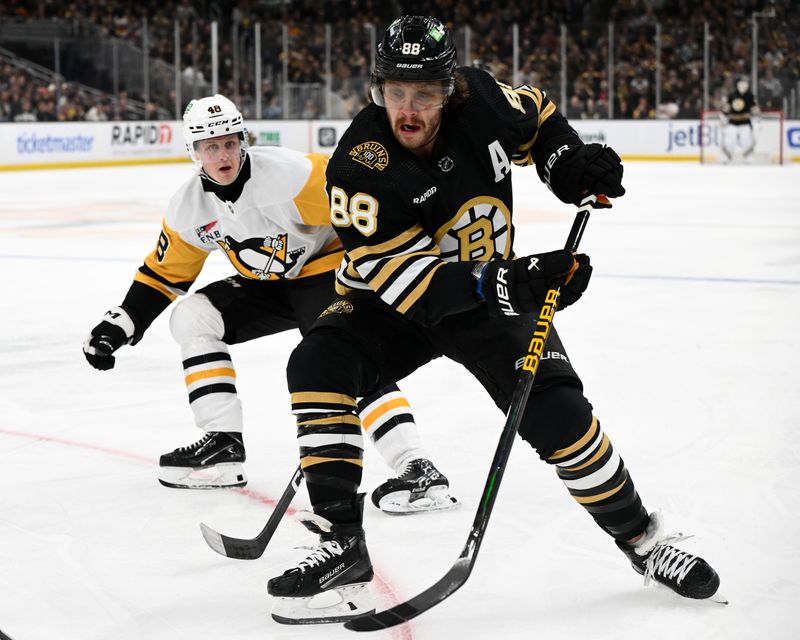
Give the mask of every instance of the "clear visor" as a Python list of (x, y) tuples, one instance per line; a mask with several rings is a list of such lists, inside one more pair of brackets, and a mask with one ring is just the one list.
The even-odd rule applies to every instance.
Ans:
[(204, 163), (212, 163), (217, 162), (225, 157), (232, 159), (241, 156), (241, 141), (238, 135), (214, 138), (199, 141), (195, 143), (195, 151), (199, 160)]
[(453, 93), (454, 85), (453, 81), (410, 82), (392, 80), (387, 80), (373, 83), (371, 87), (372, 99), (376, 104), (389, 110), (398, 110), (421, 111), (442, 108), (449, 96)]
[(749, 82), (745, 80), (741, 80), (737, 82), (737, 88), (740, 93), (744, 93), (748, 90), (749, 86)]

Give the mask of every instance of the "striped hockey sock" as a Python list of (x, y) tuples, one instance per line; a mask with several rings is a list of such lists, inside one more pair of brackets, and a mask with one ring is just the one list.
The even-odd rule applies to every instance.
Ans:
[(236, 375), (227, 345), (220, 341), (206, 340), (182, 346), (183, 366), (189, 401), (197, 426), (206, 431), (241, 432), (243, 423), (241, 403), (238, 397), (235, 384)]
[(396, 385), (391, 385), (368, 397), (361, 400), (358, 404), (358, 410), (363, 428), (369, 435), (375, 447), (386, 463), (398, 475), (402, 474), (408, 462), (415, 459), (424, 458), (428, 459), (429, 455), (422, 446), (409, 402)]
[(301, 462), (311, 502), (315, 513), (322, 515), (332, 522), (347, 522), (362, 478), (363, 439), (360, 421), (356, 411), (356, 400), (343, 394), (326, 392), (297, 392), (291, 394), (292, 410), (297, 418), (297, 431)]
[(576, 443), (555, 452), (547, 461), (556, 465), (557, 473), (577, 502), (587, 510), (601, 528), (618, 540), (631, 539), (644, 531), (649, 519), (623, 461), (614, 450), (608, 437), (603, 432), (597, 419), (593, 417), (589, 430)]

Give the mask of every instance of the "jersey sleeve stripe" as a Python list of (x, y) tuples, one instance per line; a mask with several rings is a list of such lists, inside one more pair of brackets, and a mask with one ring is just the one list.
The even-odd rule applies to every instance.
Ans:
[(411, 242), (416, 242), (419, 236), (424, 236), (425, 232), (420, 225), (414, 225), (413, 227), (389, 240), (374, 246), (362, 246), (348, 252), (352, 261), (358, 263), (364, 256), (379, 254), (385, 254), (397, 250)]
[(162, 234), (158, 247), (145, 257), (144, 263), (140, 268), (134, 279), (143, 284), (150, 286), (171, 299), (176, 296), (185, 294), (199, 275), (209, 252), (200, 249), (189, 244), (179, 234), (164, 223)]
[(541, 111), (539, 117), (539, 127), (556, 111), (556, 106), (553, 102), (549, 102)]
[(352, 263), (346, 253), (337, 271), (335, 288), (338, 295), (343, 295), (354, 289), (368, 290), (369, 286), (364, 283), (360, 278)]
[(377, 274), (368, 280), (370, 287), (377, 291), (395, 273), (403, 269), (404, 264), (411, 260), (415, 260), (421, 256), (430, 256), (439, 255), (439, 249), (435, 248), (430, 250), (406, 254), (381, 261), (383, 263)]
[(535, 103), (537, 112), (540, 112), (545, 98), (540, 90), (536, 88), (533, 88), (527, 85), (523, 85), (513, 90), (522, 97), (527, 97)]
[(422, 234), (413, 239), (409, 242), (388, 253), (381, 255), (368, 255), (363, 257), (359, 260), (354, 260), (353, 263), (358, 273), (362, 278), (367, 279), (371, 278), (373, 273), (382, 268), (385, 263), (398, 257), (409, 254), (417, 254), (432, 250), (436, 250), (436, 245), (426, 234)]
[[(538, 130), (542, 125), (552, 114), (556, 112), (556, 107), (554, 103), (545, 97), (541, 108), (538, 113), (537, 129), (532, 138), (527, 142), (518, 147), (518, 153), (523, 153), (529, 151), (535, 143), (538, 136)], [(515, 164), (532, 164), (532, 160), (529, 162), (521, 162), (514, 160)]]
[(355, 289), (360, 290), (371, 290), (369, 286), (361, 280), (352, 280), (342, 275), (342, 271), (338, 271), (335, 286), (336, 293), (339, 295), (344, 295)]
[(311, 163), (311, 170), (307, 180), (302, 189), (293, 200), (305, 224), (315, 226), (326, 226), (330, 224), (330, 208), (325, 188), (325, 173), (329, 157), (318, 153), (310, 153), (305, 156)]
[(343, 250), (339, 250), (333, 253), (316, 257), (305, 264), (301, 270), (297, 277), (302, 278), (307, 277), (334, 270), (340, 264), (343, 253)]
[(444, 262), (436, 261), (436, 263), (432, 268), (428, 270), (422, 281), (417, 284), (406, 297), (402, 303), (396, 307), (398, 312), (405, 314), (413, 305), (426, 291), (436, 271), (444, 265)]
[(527, 166), (533, 164), (533, 160), (531, 151), (529, 149), (525, 155), (514, 154), (511, 159), (514, 164), (520, 166)]
[(170, 301), (174, 301), (178, 296), (182, 295), (186, 292), (182, 290), (177, 290), (165, 285), (157, 279), (144, 274), (141, 267), (140, 271), (135, 274), (133, 280), (149, 287), (157, 291), (168, 298)]
[(381, 288), (372, 287), (386, 303), (396, 308), (404, 305), (406, 298), (413, 290), (419, 280), (441, 263), (438, 257), (418, 256), (405, 265), (403, 269), (395, 270), (391, 281), (386, 281)]
[[(134, 279), (145, 284), (158, 283), (163, 288), (171, 292), (175, 295), (182, 295), (186, 293), (194, 282), (194, 280), (183, 281), (179, 282), (169, 280), (152, 269), (145, 263), (139, 269)], [(148, 277), (151, 282), (145, 282)]]

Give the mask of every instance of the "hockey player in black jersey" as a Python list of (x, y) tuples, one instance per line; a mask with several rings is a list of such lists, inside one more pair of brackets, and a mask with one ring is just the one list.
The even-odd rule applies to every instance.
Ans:
[[(337, 276), (342, 297), (329, 307), (291, 355), (287, 375), (299, 430), (325, 425), (314, 446), (300, 447), (302, 465), (315, 472), (307, 484), (315, 514), (311, 529), (321, 534), (320, 544), (309, 557), (267, 584), (276, 600), (272, 615), (281, 622), (337, 622), (369, 612), (373, 608), (366, 586), (373, 576), (362, 525), (361, 445), (340, 443), (345, 435), (358, 433), (353, 399), (405, 376), (441, 354), (463, 365), (478, 379), (501, 410), (507, 411), (517, 379), (520, 358), (529, 348), (533, 312), (537, 312), (549, 287), (559, 278), (567, 279), (561, 289), (561, 309), (579, 300), (592, 275), (588, 257), (562, 250), (518, 258), (514, 248), (511, 164), (536, 166), (539, 176), (562, 201), (577, 204), (587, 193), (618, 197), (624, 194), (620, 157), (609, 147), (583, 143), (544, 92), (532, 86), (509, 87), (476, 68), (455, 68), (456, 52), (449, 32), (437, 19), (407, 15), (391, 24), (378, 48), (371, 88), (372, 103), (359, 113), (341, 139), (326, 172), (332, 221), (347, 253)], [(638, 572), (689, 598), (709, 598), (716, 593), (720, 578), (704, 560), (673, 547), (676, 538), (665, 535), (659, 515), (646, 512), (625, 465), (596, 418), (555, 329), (543, 349), (551, 356), (542, 360), (518, 432), (555, 471), (575, 499), (613, 539)], [(342, 602), (326, 609), (308, 609), (313, 595), (338, 590)]]
[(741, 157), (746, 163), (754, 151), (756, 142), (753, 124), (753, 120), (759, 113), (759, 108), (755, 98), (749, 86), (749, 80), (744, 76), (736, 80), (734, 89), (728, 96), (722, 107), (723, 126), (721, 147), (725, 157), (725, 163), (733, 161), (737, 152), (741, 152)]

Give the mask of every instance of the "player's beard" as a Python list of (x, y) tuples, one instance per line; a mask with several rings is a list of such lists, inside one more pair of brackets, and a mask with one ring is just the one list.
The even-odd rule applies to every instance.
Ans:
[[(396, 139), (401, 145), (414, 154), (421, 157), (426, 157), (430, 155), (432, 151), (440, 130), (442, 119), (440, 110), (438, 118), (427, 120), (413, 116), (409, 117), (397, 117), (392, 124), (393, 132)], [(403, 129), (407, 125), (418, 127), (411, 137), (404, 133)]]

